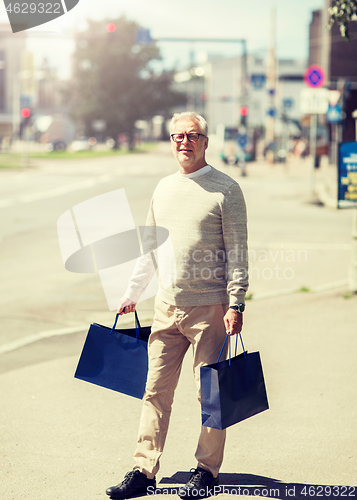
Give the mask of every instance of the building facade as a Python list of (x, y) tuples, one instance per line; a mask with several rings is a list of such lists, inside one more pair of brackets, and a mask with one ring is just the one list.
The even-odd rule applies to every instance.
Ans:
[(5, 137), (11, 137), (16, 120), (19, 121), (19, 117), (15, 116), (15, 113), (20, 113), (19, 105), (16, 105), (20, 95), (20, 88), (22, 73), (22, 60), (25, 50), (26, 34), (23, 32), (13, 34), (9, 24), (0, 24), (0, 140)]
[(309, 63), (321, 65), (326, 74), (326, 80), (325, 87), (331, 90), (338, 90), (342, 93), (338, 104), (343, 108), (345, 116), (341, 126), (330, 126), (330, 134), (332, 142), (341, 141), (355, 141), (355, 123), (352, 117), (352, 112), (357, 109), (357, 21), (353, 21), (349, 23), (349, 28), (352, 41), (348, 42), (341, 36), (339, 26), (335, 23), (331, 30), (325, 29), (328, 23), (327, 14), (327, 10), (330, 5), (330, 0), (326, 0), (325, 9), (313, 11), (310, 26), (309, 53)]
[(245, 62), (243, 57), (210, 61), (204, 65), (205, 87), (204, 94), (206, 98), (205, 102), (204, 113), (209, 123), (211, 130), (215, 131), (218, 125), (222, 123), (226, 126), (235, 127), (241, 122), (241, 108), (248, 108), (247, 122), (251, 128), (265, 127), (267, 115), (271, 112), (277, 118), (277, 133), (279, 133), (279, 120), (287, 118), (292, 121), (298, 122), (301, 116), (300, 109), (300, 92), (304, 85), (303, 80), (303, 75), (306, 68), (306, 61), (302, 60), (281, 59), (276, 61), (275, 82), (274, 93), (267, 88), (267, 76), (268, 70), (266, 58), (249, 54)]

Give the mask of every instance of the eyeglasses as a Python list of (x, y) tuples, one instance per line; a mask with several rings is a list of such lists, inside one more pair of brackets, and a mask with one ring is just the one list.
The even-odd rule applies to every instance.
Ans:
[(203, 134), (197, 133), (187, 133), (189, 134), (183, 133), (185, 134), (173, 134), (170, 136), (173, 141), (177, 143), (183, 142), (185, 135), (190, 143), (191, 142), (196, 143), (199, 139), (200, 136), (205, 137), (207, 137)]

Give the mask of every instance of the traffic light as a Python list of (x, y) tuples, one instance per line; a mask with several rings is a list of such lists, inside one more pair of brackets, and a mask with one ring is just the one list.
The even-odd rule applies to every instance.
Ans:
[(240, 114), (241, 118), (240, 121), (241, 125), (245, 126), (246, 128), (247, 124), (247, 118), (249, 111), (247, 106), (241, 106), (240, 109)]
[(108, 23), (106, 26), (106, 30), (108, 33), (112, 33), (116, 31), (116, 25), (113, 23)]
[(31, 117), (31, 112), (30, 108), (26, 107), (23, 107), (20, 112), (22, 119), (20, 125), (20, 138), (22, 138), (23, 132), (25, 128), (29, 126)]
[(27, 118), (29, 118), (31, 114), (31, 112), (29, 108), (24, 108), (22, 109), (21, 110), (21, 116), (26, 119)]

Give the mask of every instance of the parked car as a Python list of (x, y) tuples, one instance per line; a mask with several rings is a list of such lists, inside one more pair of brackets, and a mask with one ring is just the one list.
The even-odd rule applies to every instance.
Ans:
[(252, 158), (252, 141), (245, 128), (246, 127), (224, 127), (224, 136), (222, 149), (220, 155), (223, 162), (227, 164), (232, 164), (236, 165), (242, 162), (250, 161)]
[(65, 151), (67, 147), (66, 143), (63, 141), (56, 141), (52, 142), (48, 142), (45, 147), (45, 148), (47, 152), (58, 151)]

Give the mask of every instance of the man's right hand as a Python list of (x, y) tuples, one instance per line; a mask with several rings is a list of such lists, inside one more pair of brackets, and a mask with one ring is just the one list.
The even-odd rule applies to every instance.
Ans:
[(135, 304), (132, 300), (125, 297), (122, 297), (119, 302), (118, 309), (117, 313), (118, 312), (120, 314), (126, 314), (135, 311), (136, 303)]

